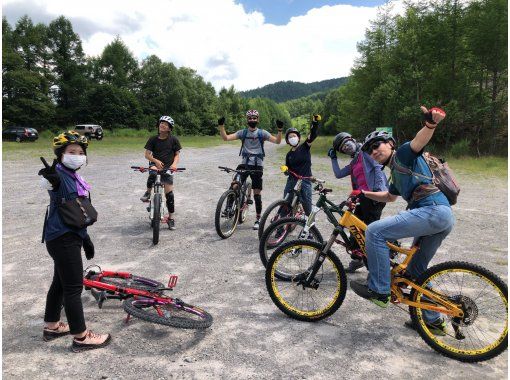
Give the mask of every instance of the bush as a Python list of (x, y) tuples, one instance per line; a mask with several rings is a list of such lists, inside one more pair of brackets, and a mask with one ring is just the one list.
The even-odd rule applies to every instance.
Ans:
[(468, 156), (470, 155), (470, 151), (469, 142), (467, 139), (463, 139), (454, 144), (450, 149), (449, 154), (451, 157), (458, 158), (464, 156)]

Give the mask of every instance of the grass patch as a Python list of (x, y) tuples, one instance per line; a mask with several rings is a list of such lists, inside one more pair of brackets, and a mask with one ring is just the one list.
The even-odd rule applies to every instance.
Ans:
[[(112, 136), (108, 134), (102, 141), (91, 140), (88, 151), (89, 154), (113, 155), (122, 153), (135, 152), (137, 151), (143, 154), (145, 144), (150, 136), (148, 130), (145, 136)], [(47, 135), (43, 133), (37, 141), (20, 143), (12, 142), (2, 142), (2, 159), (17, 159), (43, 156), (50, 157), (53, 155), (51, 142), (53, 135)], [(179, 140), (184, 148), (201, 148), (219, 145), (225, 142), (219, 136), (178, 136)]]

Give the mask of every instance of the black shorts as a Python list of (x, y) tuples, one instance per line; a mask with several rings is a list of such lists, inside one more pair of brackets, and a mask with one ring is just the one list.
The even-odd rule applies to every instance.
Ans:
[(236, 168), (239, 169), (254, 170), (258, 170), (258, 172), (246, 173), (242, 173), (241, 176), (241, 181), (244, 183), (248, 176), (251, 178), (252, 184), (252, 189), (255, 189), (262, 190), (263, 186), (263, 168), (262, 166), (246, 165), (241, 164)]
[[(147, 188), (152, 188), (156, 180), (157, 175), (156, 171), (150, 170), (149, 172), (149, 176), (147, 182)], [(167, 174), (166, 173), (161, 175), (161, 183), (164, 184), (173, 185), (173, 175)]]

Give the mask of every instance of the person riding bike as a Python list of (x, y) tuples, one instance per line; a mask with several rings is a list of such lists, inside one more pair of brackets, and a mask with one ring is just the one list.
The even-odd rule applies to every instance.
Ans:
[[(343, 178), (350, 175), (353, 190), (358, 192), (361, 190), (379, 192), (388, 190), (388, 180), (383, 170), (383, 166), (374, 160), (368, 153), (361, 150), (361, 145), (348, 132), (341, 132), (334, 137), (333, 144), (333, 148), (329, 148), (328, 155), (331, 159), (332, 168), (336, 178)], [(372, 200), (363, 196), (359, 196), (359, 203), (353, 213), (367, 225), (375, 221), (380, 219), (385, 203)], [(358, 269), (364, 266), (361, 254), (361, 249), (353, 238), (353, 245), (357, 248), (352, 251), (350, 263), (345, 272), (353, 273)], [(350, 156), (351, 160), (346, 166), (340, 169), (337, 159), (337, 152)]]
[[(44, 318), (45, 326), (43, 330), (43, 340), (48, 341), (71, 334), (74, 336), (71, 348), (75, 352), (103, 347), (109, 344), (111, 340), (110, 334), (97, 334), (86, 328), (81, 297), (83, 286), (83, 264), (81, 254), (82, 246), (88, 261), (94, 257), (95, 250), (86, 227), (80, 229), (66, 225), (59, 212), (59, 205), (63, 200), (72, 201), (79, 197), (89, 197), (90, 185), (76, 172), (87, 163), (87, 138), (74, 131), (67, 131), (53, 138), (53, 149), (56, 157), (51, 167), (44, 161), (45, 167), (38, 172), (41, 177), (41, 187), (49, 191), (50, 203), (44, 226), (43, 238), (46, 242), (47, 251), (54, 261), (54, 272), (52, 282), (47, 294)], [(60, 319), (62, 307), (64, 308), (68, 323), (64, 323)]]
[[(179, 141), (172, 133), (174, 125), (174, 120), (169, 116), (161, 116), (157, 124), (158, 128), (158, 135), (150, 137), (145, 146), (145, 158), (150, 161), (149, 166), (155, 166), (158, 170), (169, 169), (176, 170), (180, 157), (181, 145)], [(161, 181), (164, 185), (164, 190), (166, 199), (166, 203), (169, 214), (167, 218), (168, 229), (175, 230), (175, 222), (173, 215), (175, 211), (174, 196), (174, 187), (173, 183), (174, 179), (174, 175), (165, 173), (161, 177)], [(144, 195), (139, 199), (146, 203), (150, 198), (152, 189), (154, 185), (157, 175), (156, 171), (149, 171), (149, 176), (147, 182), (147, 189)]]
[[(299, 145), (301, 135), (296, 128), (288, 128), (285, 134), (285, 141), (291, 148), (286, 156), (285, 163), (289, 170), (303, 177), (312, 177), (310, 148), (312, 143), (318, 135), (319, 122), (321, 119), (320, 115), (313, 115), (310, 132), (305, 141)], [(309, 179), (303, 179), (301, 187), (301, 201), (306, 215), (310, 214), (312, 207), (312, 185)], [(284, 198), (290, 193), (289, 202), (292, 202), (293, 193), (292, 191), (297, 181), (293, 175), (289, 175), (286, 184), (284, 191)]]
[[(398, 148), (394, 139), (385, 132), (373, 132), (366, 136), (362, 149), (378, 162), (389, 167), (391, 171), (391, 179), (389, 190), (381, 192), (362, 191), (366, 197), (381, 202), (394, 202), (399, 194), (408, 202), (408, 210), (372, 223), (367, 228), (365, 234), (369, 273), (367, 284), (351, 280), (350, 286), (356, 294), (382, 307), (387, 307), (390, 297), (390, 266), (389, 249), (385, 242), (413, 236), (415, 244), (420, 238), (420, 247), (407, 268), (406, 273), (409, 277), (415, 279), (423, 273), (444, 239), (452, 230), (455, 220), (449, 201), (437, 187), (431, 185), (432, 180), (402, 172), (397, 170), (397, 165), (406, 167), (416, 173), (432, 178), (431, 171), (422, 155), (424, 148), (433, 136), (435, 129), (447, 114), (440, 108), (428, 109), (422, 105), (421, 110), (425, 119), (423, 127), (410, 142), (406, 142)], [(432, 332), (438, 335), (445, 335), (446, 323), (437, 312), (424, 310), (424, 317)]]
[(239, 155), (242, 156), (242, 162), (237, 169), (258, 170), (255, 172), (242, 174), (242, 179), (243, 183), (250, 175), (252, 182), (256, 212), (256, 220), (252, 229), (258, 230), (259, 226), (259, 221), (262, 210), (262, 202), (261, 193), (263, 186), (263, 162), (265, 154), (263, 145), (265, 141), (277, 144), (280, 144), (282, 137), (283, 123), (279, 120), (276, 121), (278, 132), (277, 136), (274, 136), (264, 129), (258, 129), (259, 119), (259, 112), (253, 109), (249, 109), (246, 114), (248, 128), (240, 130), (231, 134), (227, 134), (225, 130), (225, 117), (218, 118), (218, 126), (220, 135), (224, 141), (230, 141), (238, 139), (242, 140), (242, 145)]

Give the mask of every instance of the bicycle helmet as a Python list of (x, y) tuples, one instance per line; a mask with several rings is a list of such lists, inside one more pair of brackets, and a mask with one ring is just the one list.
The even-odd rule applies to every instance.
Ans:
[(340, 150), (343, 143), (347, 138), (351, 138), (352, 140), (352, 136), (349, 133), (345, 132), (339, 132), (335, 137), (333, 143), (333, 147), (335, 151), (341, 152), (341, 150)]
[(373, 131), (367, 135), (362, 146), (362, 151), (367, 151), (370, 146), (373, 142), (380, 141), (389, 142), (387, 141), (392, 141), (394, 146), (396, 145), (396, 140), (385, 131)]
[(173, 119), (169, 116), (161, 116), (159, 119), (158, 124), (158, 126), (160, 122), (164, 121), (168, 123), (169, 123), (170, 128), (173, 128), (174, 124), (175, 124)]
[(288, 142), (288, 136), (290, 133), (294, 133), (297, 134), (298, 138), (302, 137), (301, 136), (299, 131), (295, 128), (288, 128), (285, 134), (285, 140), (287, 144)]
[(254, 109), (251, 109), (246, 112), (246, 116), (247, 118), (251, 117), (255, 117), (259, 118), (259, 113), (258, 111)]
[(88, 139), (84, 136), (81, 135), (77, 132), (73, 130), (69, 130), (60, 134), (53, 138), (53, 148), (55, 152), (60, 149), (64, 148), (68, 145), (73, 144), (79, 144), (85, 151), (88, 145)]

